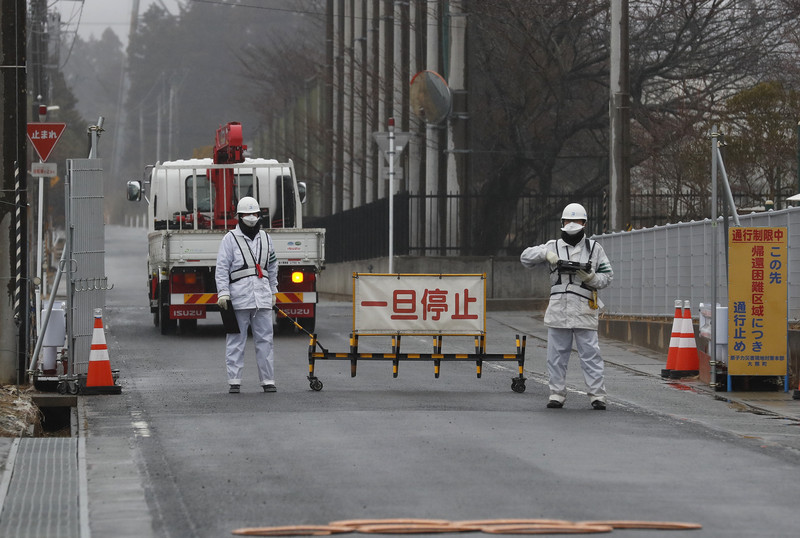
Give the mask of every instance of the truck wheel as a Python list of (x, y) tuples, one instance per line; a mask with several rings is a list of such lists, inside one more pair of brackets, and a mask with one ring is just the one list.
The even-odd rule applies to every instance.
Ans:
[(295, 328), (291, 320), (284, 318), (278, 318), (276, 321), (276, 330), (277, 334), (291, 334)]
[(298, 320), (299, 324), (309, 333), (314, 333), (315, 327), (315, 317), (310, 318), (302, 318)]
[(165, 335), (172, 334), (177, 327), (177, 320), (173, 320), (169, 318), (169, 304), (162, 304), (161, 308), (160, 319), (160, 334)]
[(197, 328), (197, 319), (181, 319), (179, 323), (180, 329), (182, 334), (192, 333), (196, 332)]
[(177, 327), (177, 320), (170, 319), (169, 310), (170, 310), (169, 299), (169, 290), (168, 283), (164, 282), (159, 287), (159, 298), (158, 298), (160, 306), (159, 310), (160, 324), (160, 333), (163, 335), (174, 333)]
[(158, 327), (160, 322), (159, 317), (159, 313), (160, 309), (156, 309), (156, 310), (153, 314), (153, 320), (154, 326)]

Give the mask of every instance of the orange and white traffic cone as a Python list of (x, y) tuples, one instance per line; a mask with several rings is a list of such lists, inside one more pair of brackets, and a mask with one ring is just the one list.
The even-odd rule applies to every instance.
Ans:
[(674, 319), (671, 332), (668, 354), (665, 368), (661, 370), (661, 376), (665, 378), (669, 378), (671, 373), (675, 368), (680, 345), (680, 337), (683, 321), (683, 316), (682, 309), (683, 301), (678, 298), (675, 302), (675, 308)]
[(121, 386), (115, 384), (113, 378), (104, 331), (101, 309), (96, 309), (94, 316), (95, 318), (89, 357), (88, 369), (85, 386), (82, 391), (85, 394), (117, 394), (121, 393)]
[(680, 344), (677, 356), (675, 369), (669, 374), (671, 378), (676, 379), (695, 376), (699, 376), (699, 357), (695, 337), (690, 307), (690, 301), (686, 300), (684, 304), (682, 328), (680, 334)]

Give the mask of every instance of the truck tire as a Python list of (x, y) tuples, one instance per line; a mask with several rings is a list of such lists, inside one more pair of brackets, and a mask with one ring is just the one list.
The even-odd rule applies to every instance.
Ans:
[[(302, 332), (301, 329), (297, 328), (292, 320), (284, 318), (278, 318), (276, 325), (277, 325), (276, 332), (278, 334), (296, 334)], [(313, 333), (315, 326), (315, 318), (299, 318), (295, 320), (307, 333)]]
[(315, 317), (310, 318), (302, 318), (298, 320), (299, 324), (309, 333), (314, 333), (315, 327)]
[(160, 318), (160, 334), (165, 335), (172, 334), (175, 330), (177, 326), (177, 320), (173, 320), (169, 319), (169, 303), (162, 303), (161, 307)]
[(159, 287), (159, 299), (160, 332), (162, 335), (166, 335), (174, 333), (177, 326), (177, 320), (170, 319), (169, 312), (170, 305), (169, 304), (169, 294), (168, 283), (164, 282)]
[(179, 319), (179, 325), (181, 334), (188, 334), (195, 333), (197, 329), (197, 319)]
[(275, 330), (276, 334), (291, 334), (295, 328), (291, 320), (284, 318), (278, 318), (275, 322)]

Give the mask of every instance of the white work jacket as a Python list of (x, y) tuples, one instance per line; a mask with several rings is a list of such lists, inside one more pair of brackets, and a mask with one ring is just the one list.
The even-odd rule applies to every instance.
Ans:
[[(277, 258), (269, 236), (262, 230), (251, 239), (245, 235), (238, 226), (226, 234), (221, 242), (217, 258), (215, 277), (218, 295), (230, 295), (232, 305), (235, 310), (250, 309), (271, 309), (274, 303), (273, 297), (277, 292), (277, 275), (278, 269)], [(258, 263), (261, 269), (261, 278), (259, 272), (253, 263)], [(239, 278), (231, 278), (232, 273)], [(248, 249), (243, 251), (243, 247)]]
[[(595, 241), (584, 238), (573, 247), (561, 239), (549, 241), (545, 244), (524, 249), (520, 257), (521, 264), (529, 268), (541, 263), (546, 263), (550, 271), (551, 293), (544, 319), (545, 326), (556, 328), (572, 328), (597, 330), (598, 322), (599, 308), (592, 308), (590, 301), (593, 292), (608, 286), (613, 279), (613, 269), (601, 245)], [(547, 263), (546, 256), (547, 251), (556, 252), (560, 259), (591, 264), (594, 276), (584, 284), (577, 275), (559, 275), (556, 264)]]

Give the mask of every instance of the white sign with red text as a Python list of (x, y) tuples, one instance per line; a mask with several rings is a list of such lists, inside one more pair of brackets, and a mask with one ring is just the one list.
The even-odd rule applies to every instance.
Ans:
[(353, 281), (353, 334), (371, 335), (419, 334), (428, 335), (485, 335), (485, 275), (477, 274), (442, 275), (434, 274), (387, 274), (355, 273)]
[(34, 177), (46, 177), (51, 178), (57, 176), (57, 165), (54, 163), (47, 163), (42, 162), (38, 163), (31, 163), (31, 175)]

